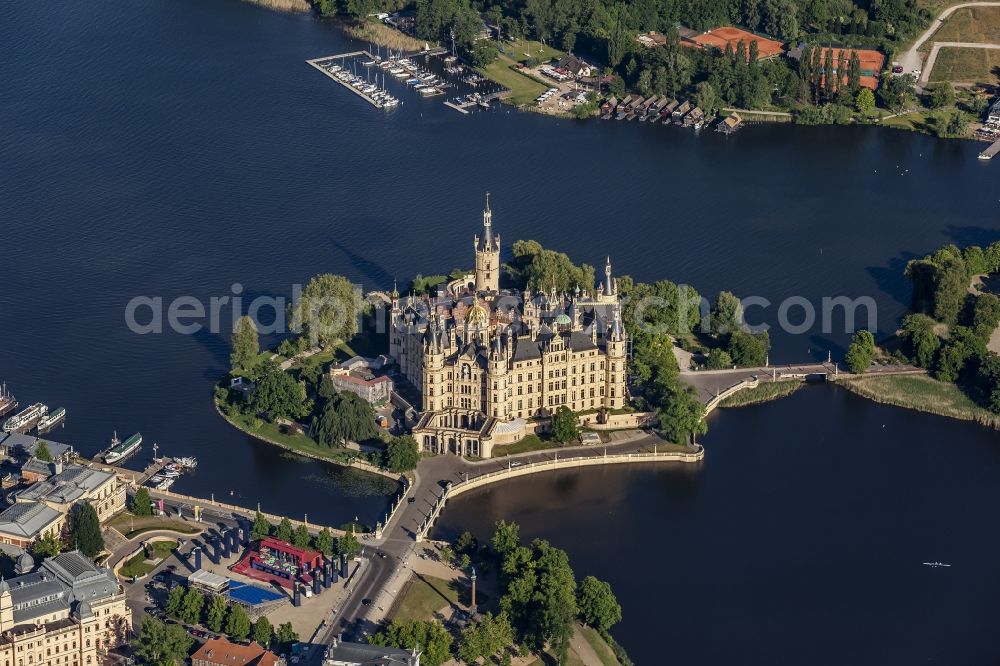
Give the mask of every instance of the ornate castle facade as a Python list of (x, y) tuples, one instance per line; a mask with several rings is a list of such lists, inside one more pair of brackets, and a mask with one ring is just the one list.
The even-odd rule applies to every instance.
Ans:
[(626, 335), (622, 322), (617, 284), (608, 259), (601, 283), (591, 290), (578, 287), (570, 294), (521, 292), (500, 290), (500, 236), (493, 228), (488, 198), (480, 234), (474, 238), (475, 273), (454, 281), (431, 296), (401, 298), (394, 289), (391, 301), (390, 353), (399, 363), (402, 375), (421, 391), (422, 411), (412, 434), (424, 451), (490, 457), (494, 445), (511, 443), (534, 431), (534, 424), (547, 419), (562, 405), (578, 413), (622, 408), (626, 403)]

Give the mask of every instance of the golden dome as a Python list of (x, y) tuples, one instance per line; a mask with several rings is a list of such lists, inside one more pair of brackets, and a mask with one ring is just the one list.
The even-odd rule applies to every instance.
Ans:
[(475, 326), (485, 326), (489, 320), (488, 311), (477, 302), (469, 309), (466, 317), (468, 324)]

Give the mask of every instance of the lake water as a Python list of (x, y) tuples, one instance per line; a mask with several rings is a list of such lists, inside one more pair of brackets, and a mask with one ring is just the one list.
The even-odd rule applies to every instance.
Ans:
[[(334, 27), (310, 17), (279, 15), (231, 0), (151, 0), (140, 7), (118, 0), (89, 4), (58, 0), (49, 4), (8, 3), (0, 7), (1, 53), (0, 221), (7, 241), (0, 259), (0, 372), (22, 401), (67, 407), (67, 426), (52, 436), (93, 455), (113, 433), (139, 432), (169, 455), (198, 455), (201, 467), (174, 488), (320, 521), (376, 520), (388, 505), (388, 489), (369, 478), (284, 454), (229, 429), (210, 407), (211, 386), (228, 367), (228, 327), (217, 333), (135, 335), (125, 324), (125, 305), (136, 296), (207, 299), (224, 296), (286, 295), (317, 272), (343, 273), (367, 289), (391, 287), (392, 280), (468, 266), (485, 190), (491, 191), (495, 222), (506, 249), (517, 238), (532, 238), (595, 265), (610, 253), (617, 272), (689, 283), (712, 297), (720, 288), (763, 297), (775, 305), (750, 313), (774, 323), (779, 302), (797, 295), (818, 306), (822, 297), (873, 297), (882, 333), (893, 329), (909, 297), (901, 271), (907, 259), (948, 243), (987, 243), (998, 237), (996, 168), (975, 160), (979, 145), (869, 128), (757, 127), (729, 136), (633, 123), (581, 123), (501, 110), (465, 116), (397, 87), (404, 104), (392, 113), (379, 112), (308, 66), (305, 59), (355, 49)], [(991, 505), (986, 468), (967, 449), (990, 457), (995, 434), (875, 406), (846, 408), (847, 399), (812, 388), (790, 402), (713, 418), (709, 458), (699, 472), (607, 470), (620, 495), (648, 502), (662, 496), (687, 539), (664, 538), (657, 561), (699, 568), (716, 561), (718, 574), (669, 576), (652, 567), (647, 574), (666, 594), (654, 604), (637, 581), (619, 584), (628, 619), (618, 631), (636, 656), (654, 654), (665, 626), (690, 626), (705, 662), (743, 645), (767, 652), (822, 623), (827, 646), (850, 645), (863, 657), (899, 650), (906, 621), (869, 614), (893, 599), (901, 618), (914, 612), (888, 573), (852, 599), (831, 599), (824, 615), (799, 612), (810, 587), (849, 578), (822, 554), (841, 536), (810, 531), (806, 548), (796, 532), (825, 524), (803, 513), (796, 491), (823, 493), (840, 517), (876, 542), (851, 542), (870, 563), (899, 526), (928, 519), (923, 504), (887, 502), (879, 514), (851, 497), (912, 487), (911, 476), (936, 479), (932, 505), (956, 519)], [(995, 640), (975, 632), (997, 577), (968, 563), (992, 555), (997, 541), (984, 523), (973, 542), (957, 540), (953, 552), (915, 547), (883, 567), (913, 567), (932, 584), (925, 608), (937, 615), (911, 631), (924, 642), (938, 625), (961, 655), (989, 655)], [(840, 320), (838, 333), (825, 334), (819, 324), (798, 336), (774, 331), (774, 362), (839, 356), (847, 338)], [(847, 417), (867, 408), (901, 429), (924, 422), (917, 445), (898, 436), (888, 448), (855, 446), (864, 431)], [(613, 556), (598, 567), (573, 551), (580, 570), (631, 571), (641, 542), (615, 537)], [(804, 458), (769, 454), (777, 450), (833, 452), (850, 464), (851, 484)], [(744, 520), (719, 523), (671, 496), (707, 496), (715, 507), (729, 504)], [(748, 551), (779, 547), (784, 554), (755, 577), (740, 568)], [(588, 486), (586, 474), (533, 485), (541, 503), (557, 502), (563, 485)], [(935, 455), (903, 456), (912, 445), (960, 450), (950, 476)], [(923, 571), (919, 560), (962, 560), (962, 570)], [(693, 640), (676, 634), (677, 653), (691, 655)], [(590, 520), (609, 495), (572, 519)], [(714, 624), (701, 618), (708, 605), (716, 609)], [(808, 427), (786, 428), (783, 423), (808, 418)]]

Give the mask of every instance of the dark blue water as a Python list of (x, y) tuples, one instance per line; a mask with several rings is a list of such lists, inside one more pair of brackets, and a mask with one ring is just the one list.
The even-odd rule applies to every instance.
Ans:
[[(487, 540), (499, 518), (518, 521), (524, 541), (540, 536), (567, 550), (578, 578), (592, 574), (609, 581), (623, 605), (624, 622), (612, 632), (637, 664), (763, 664), (776, 665), (994, 664), (1000, 652), (995, 622), (1000, 613), (1000, 575), (995, 571), (1000, 545), (991, 527), (1000, 494), (1000, 447), (994, 431), (878, 405), (834, 387), (814, 386), (776, 403), (714, 415), (702, 465), (589, 469), (510, 481), (450, 501), (433, 536), (451, 537), (468, 528)], [(922, 562), (952, 563), (951, 568), (929, 568)]]
[[(642, 280), (664, 278), (692, 284), (712, 297), (720, 288), (767, 298), (773, 307), (749, 311), (753, 321), (777, 321), (777, 303), (799, 295), (819, 309), (821, 297), (873, 297), (882, 333), (893, 329), (908, 300), (903, 263), (946, 242), (988, 242), (998, 237), (996, 166), (975, 160), (978, 145), (872, 128), (759, 127), (725, 137), (634, 123), (580, 123), (502, 111), (464, 116), (398, 88), (405, 105), (391, 113), (378, 112), (304, 63), (305, 59), (354, 49), (335, 28), (311, 17), (278, 15), (232, 0), (74, 3), (0, 5), (0, 165), (0, 221), (6, 242), (0, 258), (0, 372), (24, 403), (39, 400), (70, 411), (66, 428), (53, 436), (94, 454), (111, 434), (138, 431), (170, 455), (198, 455), (202, 466), (175, 488), (329, 522), (376, 519), (386, 507), (388, 488), (328, 465), (290, 457), (228, 429), (210, 406), (212, 384), (228, 367), (228, 330), (136, 335), (125, 326), (125, 305), (136, 296), (207, 299), (230, 294), (238, 282), (245, 297), (283, 295), (318, 272), (342, 273), (368, 289), (471, 264), (471, 241), (487, 189), (505, 249), (517, 238), (532, 238), (596, 265), (610, 253), (616, 270)], [(967, 476), (990, 476), (974, 455), (992, 456), (994, 434), (875, 407), (898, 424), (933, 423), (921, 447), (960, 441), (969, 464), (958, 457), (949, 476), (931, 455), (901, 460), (863, 448), (850, 457), (850, 482), (800, 458), (769, 454), (775, 449), (823, 450), (828, 424), (839, 424), (837, 444), (862, 438), (834, 401), (809, 398), (810, 428), (786, 429), (782, 420), (801, 416), (785, 404), (714, 419), (705, 479), (691, 486), (676, 476), (622, 475), (614, 486), (646, 500), (711, 492), (712, 507), (732, 506), (742, 521), (717, 522), (691, 502), (668, 505), (689, 536), (663, 550), (672, 564), (721, 550), (729, 568), (768, 539), (786, 555), (759, 584), (747, 569), (726, 577), (646, 574), (665, 590), (653, 605), (641, 590), (620, 589), (627, 613), (623, 639), (638, 655), (661, 646), (659, 633), (640, 628), (693, 624), (702, 640), (677, 654), (715, 656), (731, 634), (768, 649), (821, 624), (826, 645), (855, 646), (853, 656), (898, 649), (906, 622), (884, 617), (859, 626), (872, 607), (907, 608), (880, 576), (868, 576), (847, 613), (806, 615), (797, 611), (813, 580), (798, 567), (821, 567), (821, 554), (844, 535), (811, 536), (806, 549), (797, 534), (812, 521), (774, 509), (798, 506), (792, 479), (851, 510), (844, 517), (866, 537), (924, 517), (921, 511), (878, 514), (852, 502), (851, 493), (910, 492), (909, 471), (938, 479), (934, 500), (951, 513), (992, 504), (987, 484), (969, 485)], [(970, 644), (964, 654), (984, 655), (994, 641), (975, 633), (984, 595), (997, 583), (984, 570), (959, 603), (928, 593), (936, 617), (911, 632), (926, 636), (946, 614), (952, 642)], [(839, 355), (847, 337), (841, 332), (827, 335), (819, 324), (797, 336), (775, 331), (772, 361)], [(624, 539), (602, 568), (633, 572), (632, 539)], [(997, 545), (984, 523), (977, 542), (955, 547), (967, 562)], [(951, 556), (914, 548), (907, 561)], [(745, 455), (767, 468), (743, 476)], [(882, 542), (851, 541), (866, 557)], [(717, 623), (700, 622), (710, 598)], [(766, 591), (796, 588), (792, 599)], [(845, 576), (832, 566), (822, 576)]]

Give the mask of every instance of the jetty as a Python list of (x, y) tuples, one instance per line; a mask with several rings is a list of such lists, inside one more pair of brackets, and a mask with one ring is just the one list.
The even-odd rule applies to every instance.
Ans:
[(984, 160), (989, 160), (993, 158), (997, 153), (1000, 153), (1000, 138), (994, 142), (988, 147), (979, 154), (979, 159)]
[(381, 104), (373, 97), (337, 77), (336, 74), (328, 69), (329, 65), (338, 60), (344, 61), (347, 59), (362, 56), (367, 56), (370, 60), (375, 57), (366, 50), (361, 50), (352, 52), (323, 57), (314, 59), (306, 60), (307, 64), (313, 67), (331, 79), (357, 95), (377, 108), (381, 108)]

